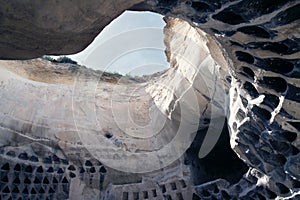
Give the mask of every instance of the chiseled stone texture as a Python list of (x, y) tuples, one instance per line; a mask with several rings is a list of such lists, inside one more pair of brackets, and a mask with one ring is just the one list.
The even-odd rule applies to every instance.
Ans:
[[(299, 198), (300, 183), (299, 176), (299, 137), (300, 125), (299, 98), (300, 91), (299, 72), (300, 57), (299, 22), (300, 4), (297, 0), (283, 1), (247, 0), (235, 1), (224, 0), (214, 1), (207, 0), (195, 1), (161, 1), (150, 1), (45, 1), (41, 2), (33, 1), (1, 1), (1, 8), (0, 57), (4, 59), (23, 59), (37, 57), (44, 54), (65, 54), (78, 52), (88, 45), (104, 26), (126, 9), (145, 10), (151, 10), (163, 14), (184, 19), (194, 26), (200, 28), (222, 47), (222, 53), (227, 60), (218, 62), (223, 69), (227, 69), (224, 63), (229, 65), (229, 70), (225, 70), (225, 76), (219, 76), (224, 82), (229, 81), (228, 87), (230, 99), (226, 107), (229, 112), (228, 119), (232, 148), (237, 154), (250, 168), (246, 174), (236, 183), (230, 183), (223, 179), (219, 179), (195, 186), (192, 190), (192, 199), (274, 199), (278, 196), (295, 199)], [(29, 116), (36, 116), (35, 113), (13, 112), (14, 108), (22, 102), (22, 98), (13, 98), (17, 105), (3, 106), (2, 114), (12, 116), (16, 114), (25, 118), (21, 123), (19, 119), (2, 117), (4, 128), (3, 133), (6, 137), (1, 137), (1, 142), (18, 141), (25, 143), (30, 139), (37, 140), (37, 144), (44, 143), (49, 146), (54, 144), (61, 145), (53, 135), (51, 139), (25, 138), (17, 139), (23, 135), (15, 133), (17, 128), (30, 130), (39, 137), (49, 138), (47, 126), (40, 121), (33, 126), (18, 127), (27, 122)], [(21, 193), (26, 196), (26, 188), (13, 188), (11, 182), (25, 182), (26, 178), (15, 179), (14, 175), (27, 168), (25, 161), (21, 167), (13, 164), (14, 170), (9, 163), (16, 162), (15, 157), (22, 159), (26, 158), (31, 163), (36, 161), (36, 157), (13, 152), (8, 148), (3, 153), (9, 160), (1, 166), (2, 193), (4, 198), (17, 198)], [(61, 162), (55, 173), (60, 196), (55, 198), (63, 199), (69, 197), (68, 188), (81, 188), (68, 183), (74, 175), (59, 175), (68, 165), (64, 154), (54, 153), (58, 158), (54, 157), (49, 149), (45, 150), (53, 161)], [(143, 193), (136, 194), (136, 188), (144, 184), (150, 187), (155, 179), (145, 180), (141, 177), (131, 177), (132, 181), (141, 183), (135, 186), (124, 185), (132, 194), (124, 191), (122, 199), (127, 199), (149, 194)], [(167, 188), (160, 188), (162, 193), (167, 193), (164, 198), (176, 198), (171, 191), (175, 184), (181, 190), (176, 184), (187, 177), (179, 177), (179, 179), (163, 182)], [(84, 187), (80, 190), (91, 198), (100, 196), (99, 191), (89, 187)], [(37, 168), (38, 172), (31, 182), (36, 178), (37, 183), (49, 174), (42, 174), (48, 167)], [(16, 85), (15, 80), (7, 80), (8, 76), (2, 75), (11, 73), (4, 70), (1, 74), (3, 81), (9, 86)], [(110, 173), (102, 168), (102, 163), (95, 164), (103, 171), (99, 173), (99, 184), (106, 184), (100, 180), (107, 180), (100, 175)], [(30, 186), (31, 195), (42, 195), (46, 192), (40, 188), (35, 188), (33, 192)], [(35, 145), (28, 150), (39, 152), (42, 147)], [(86, 163), (90, 168), (80, 174), (90, 173), (94, 164)], [(120, 188), (111, 186), (111, 191), (120, 192)], [(74, 150), (71, 146), (65, 145), (59, 148)], [(86, 184), (91, 183), (88, 178), (81, 178)], [(54, 98), (61, 104), (62, 95)], [(31, 87), (32, 91), (38, 89), (30, 84), (24, 87)], [(84, 120), (84, 112), (79, 110), (79, 115)], [(17, 95), (22, 95), (22, 89), (15, 91)], [(66, 86), (66, 92), (72, 92), (71, 87)], [(65, 82), (72, 82), (72, 75)], [(43, 103), (43, 95), (37, 97)], [(1, 83), (2, 92), (7, 92)], [(31, 103), (37, 99), (26, 99)], [(52, 85), (49, 89), (55, 89), (56, 85)], [(86, 94), (78, 94), (79, 99)], [(55, 81), (62, 79), (56, 76)], [(88, 72), (83, 75), (92, 76)], [(9, 146), (17, 146), (13, 142)], [(108, 200), (115, 197), (107, 196)], [(167, 110), (165, 106), (159, 109)], [(86, 102), (79, 102), (80, 106)], [(164, 195), (157, 191), (157, 195)], [(48, 193), (53, 191), (47, 188)], [(44, 87), (43, 83), (38, 87)]]

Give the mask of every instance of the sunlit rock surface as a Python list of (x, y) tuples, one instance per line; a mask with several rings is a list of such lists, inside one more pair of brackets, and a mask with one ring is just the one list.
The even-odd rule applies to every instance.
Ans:
[[(171, 70), (140, 78), (126, 77), (93, 70), (78, 65), (54, 63), (40, 59), (25, 61), (1, 61), (2, 87), (1, 94), (3, 111), (1, 143), (3, 151), (4, 163), (13, 167), (15, 162), (22, 166), (19, 173), (26, 177), (30, 174), (35, 173), (34, 169), (39, 167), (40, 177), (35, 177), (36, 182), (43, 181), (46, 176), (49, 183), (44, 186), (45, 196), (51, 187), (52, 180), (65, 180), (61, 187), (56, 189), (53, 198), (91, 198), (104, 197), (101, 192), (110, 191), (109, 195), (104, 198), (117, 198), (120, 192), (130, 196), (137, 192), (142, 191), (150, 193), (155, 191), (158, 198), (162, 198), (163, 194), (159, 185), (171, 184), (175, 194), (180, 184), (183, 189), (181, 196), (189, 199), (193, 197), (194, 187), (190, 178), (190, 166), (184, 163), (184, 154), (193, 141), (199, 128), (204, 129), (209, 125), (206, 120), (225, 119), (224, 108), (226, 97), (226, 89), (216, 85), (221, 72), (225, 72), (229, 68), (225, 65), (223, 70), (213, 58), (209, 46), (215, 45), (214, 53), (220, 51), (219, 47), (205, 36), (204, 32), (192, 27), (185, 21), (169, 18), (165, 21), (169, 24), (165, 30), (166, 37), (165, 41), (171, 65)], [(6, 169), (5, 178), (15, 179), (14, 170)], [(19, 191), (33, 186), (20, 180)], [(211, 129), (222, 129), (225, 121), (223, 121)], [(47, 170), (54, 165), (54, 175), (49, 174)], [(190, 57), (188, 53), (195, 48), (199, 50)], [(218, 89), (225, 93), (217, 97)], [(22, 171), (32, 167), (31, 172)], [(89, 190), (95, 190), (93, 195), (89, 194)], [(182, 44), (181, 48), (176, 48), (178, 43)], [(7, 185), (9, 191), (15, 189)], [(130, 173), (142, 173), (137, 176)], [(181, 55), (188, 48), (187, 54)], [(125, 186), (117, 186), (120, 182)], [(29, 159), (35, 157), (35, 162)], [(215, 143), (219, 140), (216, 136)], [(35, 193), (28, 196), (34, 197)]]
[[(228, 69), (227, 65), (222, 67), (213, 58), (209, 46), (215, 45), (214, 54), (221, 49), (201, 31), (178, 19), (166, 18), (168, 25), (165, 29), (167, 50), (171, 66), (169, 70), (152, 75), (137, 78), (107, 73), (72, 64), (62, 64), (39, 59), (24, 61), (1, 61), (1, 121), (2, 178), (9, 181), (4, 184), (3, 198), (11, 196), (11, 191), (15, 190), (15, 197), (23, 196), (29, 190), (28, 198), (35, 198), (37, 194), (43, 197), (49, 195), (54, 199), (94, 199), (101, 198), (112, 199), (124, 195), (131, 199), (136, 195), (155, 196), (160, 199), (165, 195), (173, 196), (177, 194), (187, 199), (191, 199), (195, 191), (191, 174), (191, 165), (186, 163), (185, 151), (190, 147), (199, 129), (206, 129), (209, 124), (206, 120), (218, 120), (219, 124), (211, 127), (211, 132), (222, 129), (225, 122), (225, 114), (226, 88), (218, 84), (217, 78)], [(9, 184), (20, 176), (17, 187)], [(209, 179), (210, 175), (201, 169), (202, 177)], [(35, 186), (38, 182), (45, 183), (42, 187)], [(191, 58), (189, 52), (197, 49)], [(211, 149), (219, 138), (217, 134)], [(177, 44), (182, 44), (181, 48), (177, 48)], [(198, 133), (205, 136), (205, 131)]]
[[(130, 80), (108, 75), (103, 76), (97, 72), (76, 66), (60, 66), (43, 61), (1, 61), (1, 165), (1, 198), (6, 199), (28, 198), (79, 199), (83, 196), (87, 199), (139, 199), (143, 198), (170, 199), (274, 199), (279, 196), (297, 200), (300, 187), (299, 172), (299, 44), (299, 19), (300, 7), (298, 1), (208, 1), (124, 1), (44, 2), (30, 2), (16, 1), (2, 2), (1, 13), (1, 22), (0, 57), (4, 59), (18, 59), (33, 58), (45, 54), (66, 54), (81, 51), (99, 33), (104, 26), (126, 9), (151, 10), (163, 14), (184, 19), (197, 28), (188, 27), (180, 20), (169, 20), (166, 32), (166, 53), (171, 64), (171, 70), (146, 80), (147, 84), (141, 80)], [(128, 149), (129, 153), (145, 148), (153, 150), (169, 140), (173, 135), (164, 134), (171, 130), (182, 115), (176, 101), (187, 87), (195, 92), (198, 104), (194, 105), (183, 101), (184, 111), (191, 111), (192, 115), (203, 114), (198, 122), (200, 126), (207, 127), (211, 119), (221, 117), (220, 110), (224, 110), (227, 117), (230, 135), (230, 145), (236, 153), (250, 168), (246, 174), (244, 165), (238, 165), (224, 149), (214, 152), (203, 161), (197, 157), (206, 132), (200, 129), (196, 135), (191, 146), (177, 161), (162, 170), (143, 174), (122, 173), (109, 168), (105, 163), (100, 163), (94, 156), (101, 156), (103, 151), (97, 151), (93, 148), (93, 142), (103, 141), (112, 146), (112, 151), (108, 151), (106, 161), (112, 158), (110, 153), (117, 149)], [(143, 132), (126, 129), (127, 119), (122, 119), (119, 130), (111, 121), (110, 110), (122, 108), (123, 98), (116, 98), (117, 102), (114, 106), (109, 106), (113, 88), (121, 92), (116, 94), (126, 98), (136, 85), (140, 85), (132, 110), (136, 115), (132, 117), (138, 125), (155, 124), (153, 116), (161, 115), (167, 123), (160, 133), (165, 136), (159, 142), (149, 144), (143, 140), (151, 141), (151, 126)], [(216, 75), (229, 97), (210, 104), (210, 108), (218, 107), (216, 114), (208, 117), (202, 111), (202, 106), (211, 101), (211, 97), (204, 98), (211, 89), (202, 87), (197, 67), (187, 68), (187, 61), (196, 65), (214, 57), (215, 64), (205, 66), (213, 72), (218, 68), (218, 73), (209, 73), (208, 80), (212, 81)], [(209, 57), (206, 45), (196, 43), (206, 33), (210, 51), (214, 49)], [(171, 89), (161, 88), (162, 94), (155, 90), (155, 82), (166, 85)], [(118, 140), (124, 127), (127, 136), (124, 140), (126, 147)], [(106, 127), (99, 127), (101, 121), (116, 129), (104, 131)], [(218, 169), (216, 163), (223, 158), (226, 164)], [(222, 140), (221, 146), (229, 145), (229, 140)], [(193, 39), (192, 43), (184, 39), (180, 34)], [(182, 59), (173, 52), (177, 51), (186, 59)], [(172, 92), (177, 93), (178, 97), (169, 96)], [(240, 172), (245, 176), (232, 176)], [(199, 113), (195, 113), (196, 108), (199, 104)], [(179, 29), (169, 34), (168, 30)], [(144, 110), (143, 114), (136, 110)], [(95, 137), (99, 140), (89, 140)], [(227, 169), (229, 165), (234, 167)]]

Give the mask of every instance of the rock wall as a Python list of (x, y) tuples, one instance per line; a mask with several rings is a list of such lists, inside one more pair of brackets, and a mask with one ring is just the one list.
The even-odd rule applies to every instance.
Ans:
[[(130, 199), (137, 195), (154, 195), (158, 198), (179, 196), (190, 200), (196, 191), (190, 179), (190, 167), (184, 164), (184, 153), (193, 141), (198, 128), (204, 128), (209, 125), (199, 119), (203, 118), (218, 119), (224, 115), (223, 108), (217, 107), (216, 104), (224, 104), (224, 96), (213, 103), (211, 91), (215, 93), (215, 81), (218, 76), (220, 67), (212, 57), (208, 46), (211, 45), (204, 33), (181, 20), (168, 18), (168, 25), (165, 29), (167, 49), (172, 66), (170, 70), (147, 77), (134, 79), (92, 70), (79, 65), (54, 63), (40, 59), (24, 61), (0, 61), (1, 77), (1, 139), (1, 170), (2, 189), (1, 198), (44, 198), (49, 195), (51, 199), (92, 199), (101, 198), (112, 199), (124, 194)], [(184, 54), (185, 50), (192, 51), (196, 46), (199, 50), (194, 56), (193, 63), (187, 61), (189, 54)], [(176, 48), (178, 43), (183, 44), (181, 49)], [(134, 173), (141, 173), (137, 177)], [(189, 38), (184, 37), (189, 34)]]
[(125, 1), (99, 1), (95, 0), (81, 1), (80, 0), (74, 1), (70, 0), (64, 1), (53, 1), (49, 0), (41, 2), (39, 1), (26, 1), (14, 0), (12, 1), (1, 1), (0, 16), (1, 16), (0, 25), (1, 34), (0, 45), (1, 59), (29, 59), (39, 57), (43, 55), (50, 54), (60, 55), (67, 54), (73, 54), (81, 51), (91, 43), (104, 27), (117, 17), (125, 10), (142, 1), (141, 0)]
[[(251, 169), (236, 183), (230, 183), (226, 180), (222, 179), (191, 187), (189, 167), (185, 166), (179, 170), (173, 166), (168, 169), (179, 175), (166, 180), (161, 179), (159, 175), (150, 175), (150, 180), (145, 180), (144, 176), (125, 175), (116, 171), (110, 172), (104, 164), (88, 158), (90, 149), (84, 150), (78, 154), (77, 150), (84, 137), (74, 134), (74, 120), (80, 122), (76, 128), (81, 133), (97, 134), (94, 110), (94, 103), (105, 113), (105, 105), (93, 100), (94, 95), (90, 88), (94, 87), (99, 74), (76, 66), (68, 66), (68, 70), (62, 73), (60, 66), (48, 66), (52, 70), (46, 69), (54, 78), (40, 78), (42, 67), (36, 67), (30, 72), (12, 65), (39, 65), (34, 62), (14, 63), (1, 61), (1, 78), (1, 130), (2, 155), (1, 172), (1, 194), (3, 199), (23, 197), (43, 199), (50, 194), (51, 199), (65, 199), (79, 195), (70, 191), (78, 192), (91, 199), (103, 196), (102, 191), (94, 188), (105, 187), (112, 180), (125, 185), (129, 182), (139, 182), (143, 189), (134, 185), (129, 193), (111, 184), (107, 191), (122, 191), (123, 199), (135, 198), (144, 195), (155, 194), (159, 197), (185, 199), (176, 190), (183, 179), (193, 199), (250, 199), (273, 199), (280, 197), (297, 199), (300, 187), (299, 174), (299, 51), (300, 47), (299, 32), (299, 2), (294, 0), (272, 2), (263, 0), (221, 1), (113, 1), (71, 1), (55, 2), (17, 1), (1, 2), (1, 21), (0, 58), (5, 59), (24, 59), (37, 57), (44, 54), (65, 54), (78, 52), (88, 45), (104, 26), (126, 9), (149, 10), (186, 20), (196, 28), (189, 28), (174, 19), (169, 28), (179, 27), (181, 36), (166, 35), (173, 41), (168, 45), (167, 54), (173, 67), (168, 73), (176, 70), (180, 73), (171, 86), (171, 92), (192, 86), (194, 90), (199, 88), (199, 83), (195, 82), (195, 68), (187, 68), (186, 61), (173, 54), (175, 49), (179, 46), (178, 51), (194, 64), (202, 60), (200, 50), (207, 53), (207, 48), (197, 43), (184, 41), (181, 35), (190, 35), (195, 39), (207, 34), (209, 42), (208, 49), (221, 49), (210, 54), (219, 66), (219, 75), (225, 88), (225, 93), (229, 89), (229, 102), (225, 103), (225, 111), (228, 111), (228, 123), (231, 139), (230, 143), (233, 150)], [(151, 86), (146, 90), (144, 86), (140, 93), (145, 98), (137, 102), (138, 107), (153, 97), (152, 106), (175, 122), (182, 113), (177, 113), (175, 97), (170, 97), (164, 102)], [(102, 98), (110, 98), (107, 88), (120, 79), (107, 76), (105, 83), (100, 87)], [(112, 137), (120, 131), (115, 128), (113, 136), (106, 132), (99, 134), (117, 146), (123, 144)], [(163, 184), (143, 193), (144, 189), (158, 180)], [(134, 152), (136, 140), (124, 138), (131, 145), (130, 150)], [(148, 120), (137, 114), (135, 118), (141, 124)], [(97, 115), (109, 123), (111, 115)], [(71, 115), (70, 109), (70, 105), (76, 106), (75, 115)], [(128, 182), (116, 181), (116, 177), (123, 177)], [(129, 132), (132, 138), (139, 132)], [(84, 183), (87, 187), (80, 187), (78, 181)], [(184, 104), (188, 108), (196, 109), (190, 104)], [(121, 126), (127, 125), (128, 121), (121, 121)], [(154, 149), (162, 144), (156, 144), (150, 147)], [(47, 179), (52, 184), (54, 189), (47, 184)], [(142, 137), (149, 137), (147, 130)], [(156, 76), (158, 82), (166, 84)], [(173, 135), (167, 135), (165, 142)], [(172, 130), (170, 126), (163, 130)], [(69, 96), (75, 97), (72, 102)], [(66, 77), (61, 79), (60, 73)], [(106, 196), (109, 200), (114, 196)], [(145, 146), (144, 140), (140, 146)], [(27, 180), (28, 175), (33, 179)], [(94, 113), (92, 116), (85, 113)]]

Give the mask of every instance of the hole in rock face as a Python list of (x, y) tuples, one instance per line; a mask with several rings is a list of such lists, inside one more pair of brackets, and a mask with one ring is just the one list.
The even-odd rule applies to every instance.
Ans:
[(133, 192), (133, 200), (139, 200), (139, 193), (137, 192)]
[(161, 185), (160, 188), (163, 194), (164, 193), (166, 192), (166, 186), (165, 185)]
[(20, 179), (17, 177), (16, 177), (13, 182), (15, 184), (20, 184)]
[(278, 105), (280, 101), (279, 99), (280, 98), (276, 96), (271, 94), (264, 94), (265, 97), (262, 103), (265, 105), (269, 106), (271, 109), (275, 109)]
[(184, 200), (184, 199), (181, 193), (176, 193), (177, 199), (180, 200)]
[(300, 8), (300, 4), (298, 4), (296, 5), (291, 7), (281, 12), (272, 19), (273, 23), (275, 23), (279, 25), (283, 25), (291, 23), (299, 19), (300, 19), (300, 11), (299, 13)]
[(218, 14), (213, 16), (214, 19), (221, 21), (225, 23), (232, 24), (230, 25), (235, 25), (246, 22), (248, 21), (246, 20), (240, 15), (236, 13), (229, 11), (223, 11), (219, 13)]
[(153, 189), (152, 192), (153, 197), (157, 197), (157, 193), (155, 189)]
[(29, 193), (27, 188), (25, 188), (22, 192), (23, 194), (28, 195)]
[(288, 84), (288, 89), (286, 94), (286, 98), (293, 101), (297, 102), (299, 101), (300, 93), (300, 87), (298, 87), (292, 84)]
[(42, 166), (39, 166), (36, 171), (38, 173), (43, 173), (43, 171), (44, 171)]
[(106, 134), (105, 132), (105, 137), (108, 139), (112, 138), (113, 136), (111, 133), (107, 132)]
[(296, 38), (295, 40), (289, 39), (284, 39), (286, 40), (275, 42), (253, 42), (246, 44), (247, 49), (248, 48), (255, 49), (259, 48), (260, 49), (269, 51), (284, 55), (289, 55), (298, 52), (300, 49), (299, 43)]
[(53, 173), (54, 171), (53, 167), (49, 167), (49, 170), (48, 168), (47, 173)]
[(253, 64), (255, 60), (253, 56), (248, 53), (240, 51), (237, 51), (236, 54), (238, 60), (244, 62), (248, 63), (249, 64)]
[(36, 184), (40, 184), (41, 182), (39, 178), (35, 177), (34, 182), (32, 183)]
[(99, 170), (100, 173), (106, 173), (107, 171), (102, 165)]
[(266, 38), (270, 38), (270, 34), (263, 28), (258, 26), (245, 26), (247, 27), (242, 27), (237, 29), (237, 31), (239, 31), (246, 34), (252, 35), (256, 37)]
[(75, 169), (74, 165), (70, 165), (68, 168), (68, 170), (72, 171), (76, 171), (76, 167)]
[(31, 190), (31, 194), (37, 194), (36, 190), (33, 188)]
[(29, 160), (33, 162), (38, 162), (39, 161), (37, 157), (35, 156), (31, 156)]
[(194, 2), (194, 0), (191, 4), (191, 8), (192, 7), (199, 12), (212, 11), (212, 10), (209, 5), (203, 2)]
[(248, 141), (254, 143), (254, 144), (258, 142), (259, 140), (259, 136), (255, 133), (251, 131), (245, 129), (245, 131), (244, 129), (240, 137), (244, 139), (246, 141)]
[(10, 193), (9, 187), (7, 186), (1, 191), (4, 193)]
[(258, 91), (256, 89), (253, 85), (253, 84), (247, 81), (246, 81), (243, 86), (243, 87), (252, 98), (257, 98), (259, 95)]
[(288, 123), (292, 125), (294, 127), (299, 131), (300, 131), (300, 121), (288, 121)]
[(271, 113), (265, 109), (261, 108), (258, 106), (254, 105), (252, 109), (253, 113), (260, 118), (266, 120), (264, 121), (269, 120), (270, 120), (271, 116)]
[(149, 195), (148, 197), (148, 192), (147, 191), (143, 191), (143, 195), (144, 199), (148, 199)]
[(254, 80), (255, 72), (254, 74), (253, 70), (248, 67), (244, 67), (246, 66), (242, 67), (243, 72), (241, 72), (249, 78), (253, 80)]
[(15, 157), (16, 155), (17, 154), (13, 151), (9, 151), (8, 150), (7, 155), (11, 157)]
[(300, 182), (296, 180), (292, 180), (292, 184), (294, 188), (300, 188)]
[(123, 192), (122, 200), (128, 200), (128, 195), (129, 197), (128, 193), (129, 192)]
[(280, 58), (268, 58), (264, 59), (261, 59), (257, 64), (257, 66), (261, 68), (266, 70), (271, 71), (285, 75), (293, 71), (294, 67), (293, 63), (288, 60), (287, 60)]
[(26, 152), (19, 154), (18, 158), (22, 159), (23, 160), (28, 160), (28, 156)]
[[(220, 17), (220, 21), (222, 21), (221, 15), (226, 17), (228, 18), (232, 18), (228, 20), (235, 20), (235, 15), (227, 16), (224, 14), (229, 13), (233, 13), (239, 15), (238, 19), (243, 19), (243, 21), (236, 21), (240, 23), (228, 23), (233, 25), (238, 24), (244, 22), (248, 22), (252, 19), (256, 18), (265, 14), (270, 13), (277, 9), (281, 6), (287, 3), (287, 1), (283, 0), (274, 1), (254, 0), (245, 0), (240, 2), (234, 3), (235, 4), (229, 6), (219, 13)], [(215, 1), (218, 2), (222, 2), (220, 1)], [(231, 22), (233, 21), (228, 21)]]
[(198, 153), (206, 130), (199, 130), (197, 134), (195, 139), (190, 147), (187, 151), (185, 157), (185, 163), (190, 166), (192, 174), (194, 184), (199, 184), (221, 178), (225, 179), (231, 183), (235, 183), (239, 181), (248, 169), (247, 165), (241, 160), (238, 157), (233, 151), (230, 146), (230, 138), (227, 123), (225, 121), (221, 135), (217, 143), (211, 152), (207, 156), (202, 159), (198, 159)]
[(14, 171), (19, 171), (17, 172), (21, 171), (21, 167), (20, 164), (16, 164), (14, 168)]
[(29, 178), (27, 176), (24, 181), (25, 184), (31, 184), (31, 182)]
[(33, 171), (32, 167), (29, 165), (27, 167), (26, 165), (25, 172), (30, 173), (34, 172)]
[(292, 143), (293, 142), (297, 139), (297, 133), (288, 131), (284, 131), (282, 132), (275, 132), (275, 134), (277, 134), (283, 139), (287, 141)]
[(210, 197), (211, 195), (209, 191), (208, 190), (204, 190), (200, 193), (205, 197)]
[(285, 185), (280, 183), (276, 183), (276, 185), (278, 188), (281, 194), (285, 194), (290, 192), (289, 188), (285, 186)]
[(93, 165), (91, 161), (89, 160), (88, 159), (85, 163), (85, 166), (90, 167), (94, 166)]
[(76, 176), (77, 175), (71, 172), (69, 174), (70, 178), (75, 178)]
[(240, 94), (240, 98), (244, 107), (246, 108), (248, 105), (248, 100), (242, 96)]
[(9, 163), (4, 163), (6, 164), (2, 165), (1, 170), (9, 171), (10, 170), (10, 166)]
[(2, 183), (8, 183), (9, 181), (8, 177), (6, 176), (4, 176), (1, 180)]
[(275, 90), (277, 92), (279, 92), (284, 93), (287, 89), (287, 84), (286, 80), (280, 77), (263, 77), (263, 78), (260, 82), (261, 85), (267, 87), (267, 88)]

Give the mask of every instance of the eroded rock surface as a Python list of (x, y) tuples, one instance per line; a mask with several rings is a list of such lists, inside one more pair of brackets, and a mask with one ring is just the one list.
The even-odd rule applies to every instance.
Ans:
[[(188, 28), (178, 20), (169, 21), (169, 29), (180, 29), (174, 32), (190, 35), (194, 39), (200, 37), (197, 33), (197, 27), (207, 34), (212, 42), (208, 42), (209, 49), (222, 48), (211, 54), (217, 68), (226, 92), (229, 91), (229, 101), (224, 101), (225, 109), (228, 113), (228, 123), (232, 148), (236, 153), (251, 169), (235, 183), (226, 178), (213, 180), (199, 169), (198, 173), (207, 183), (196, 184), (192, 179), (195, 173), (186, 161), (184, 156), (160, 172), (138, 175), (119, 173), (92, 158), (89, 159), (91, 149), (80, 148), (82, 141), (76, 131), (84, 132), (88, 134), (98, 134), (95, 120), (94, 104), (106, 112), (108, 101), (102, 98), (110, 98), (109, 87), (121, 78), (108, 76), (97, 86), (99, 76), (96, 72), (76, 66), (61, 67), (39, 61), (28, 61), (13, 63), (1, 62), (1, 130), (2, 155), (1, 164), (1, 198), (31, 198), (74, 199), (82, 195), (90, 199), (99, 198), (114, 199), (161, 198), (172, 199), (275, 199), (276, 197), (299, 198), (300, 183), (299, 176), (299, 51), (300, 47), (299, 34), (299, 17), (300, 9), (298, 1), (222, 1), (113, 1), (55, 2), (16, 1), (2, 2), (1, 13), (1, 22), (0, 57), (4, 59), (23, 59), (37, 57), (44, 54), (67, 54), (82, 50), (98, 33), (104, 26), (126, 9), (149, 10), (187, 20), (196, 28)], [(185, 61), (172, 54), (176, 48), (182, 55), (194, 63), (200, 62), (199, 46), (185, 41), (179, 36), (165, 32), (168, 39), (167, 52), (172, 68), (166, 74), (172, 77), (179, 76), (171, 70), (179, 72), (184, 79), (177, 77), (171, 87), (174, 92), (190, 86), (199, 91), (199, 105), (206, 101), (201, 99), (207, 94), (207, 90), (200, 87), (199, 79), (192, 78), (198, 75), (195, 68), (186, 71)], [(144, 105), (152, 105), (168, 119), (178, 120), (179, 114), (171, 96), (166, 102), (148, 84), (139, 91), (141, 95), (134, 108)], [(120, 135), (117, 129), (110, 132), (101, 132), (102, 138), (107, 139), (117, 146), (122, 146), (119, 140), (113, 140), (115, 135)], [(140, 146), (134, 146), (138, 141), (128, 139), (130, 152), (145, 147), (144, 143)], [(138, 113), (135, 118), (141, 125), (150, 119)], [(91, 86), (102, 94), (98, 103)], [(128, 80), (124, 80), (130, 92), (130, 84), (144, 84)], [(162, 83), (169, 82), (159, 76), (152, 79)], [(110, 122), (110, 113), (102, 116), (106, 122)], [(74, 129), (74, 120), (83, 123)], [(153, 150), (161, 144), (146, 146)], [(151, 137), (150, 131), (139, 137)], [(206, 127), (208, 122), (200, 120), (200, 124)], [(128, 135), (132, 137), (139, 133), (133, 131)], [(66, 112), (73, 109), (71, 105), (76, 107), (75, 112)], [(25, 68), (12, 67), (17, 64)], [(194, 108), (188, 103), (186, 108)], [(166, 142), (169, 136), (161, 140)], [(25, 71), (32, 66), (32, 71)], [(50, 76), (43, 77), (44, 72)], [(211, 104), (220, 108), (219, 104)], [(170, 128), (174, 122), (170, 121)]]
[[(210, 47), (214, 42), (207, 39), (204, 32), (192, 27), (188, 23), (178, 19), (169, 18), (165, 20), (170, 24), (165, 30), (167, 36), (165, 42), (170, 45), (167, 50), (170, 54), (171, 70), (140, 78), (124, 77), (90, 69), (72, 64), (61, 64), (40, 59), (24, 61), (1, 61), (1, 102), (2, 112), (1, 129), (2, 169), (4, 179), (3, 198), (17, 197), (43, 198), (49, 195), (53, 199), (95, 199), (100, 198), (117, 199), (121, 196), (131, 199), (141, 195), (161, 199), (165, 196), (189, 199), (196, 195), (191, 175), (191, 165), (185, 163), (185, 153), (193, 141), (200, 127), (204, 130), (209, 124), (204, 120), (225, 119), (223, 109), (226, 100), (224, 95), (215, 98), (211, 97), (217, 93), (217, 79), (222, 70), (218, 62), (213, 59)], [(192, 51), (197, 46), (197, 56), (187, 62), (186, 55), (180, 56), (185, 50)], [(204, 170), (200, 170), (204, 179), (212, 178)], [(18, 179), (16, 185), (10, 185), (11, 180)], [(224, 120), (220, 127), (216, 126), (211, 129), (223, 128)], [(182, 48), (177, 48), (178, 43), (182, 44)], [(33, 184), (44, 183), (38, 187)], [(215, 52), (221, 50), (216, 46)], [(192, 37), (184, 37), (190, 33)], [(12, 196), (10, 191), (15, 191)]]
[(65, 1), (22, 1), (17, 0), (13, 1), (1, 1), (0, 15), (1, 17), (0, 26), (1, 34), (0, 45), (1, 59), (27, 59), (39, 57), (46, 54), (54, 54), (58, 55), (67, 54), (72, 54), (80, 51), (87, 47), (106, 25), (121, 14), (125, 10), (142, 1), (141, 0), (125, 1), (92, 1), (73, 1), (69, 0)]

